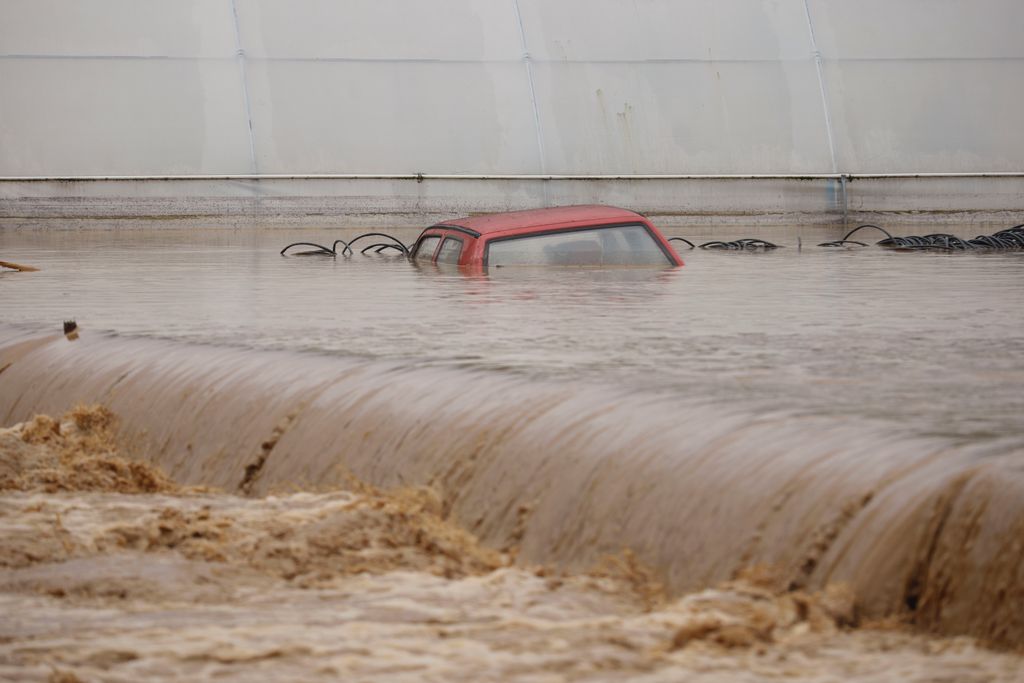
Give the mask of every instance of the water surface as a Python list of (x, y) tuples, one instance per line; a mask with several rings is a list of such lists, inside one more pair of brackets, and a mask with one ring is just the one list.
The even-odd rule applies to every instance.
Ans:
[[(502, 268), (480, 275), (413, 265), (399, 257), (282, 257), (276, 252), (289, 241), (349, 237), (357, 231), (269, 230), (186, 231), (142, 225), (123, 230), (94, 231), (7, 230), (0, 234), (0, 251), (6, 259), (41, 267), (41, 273), (0, 275), (0, 321), (52, 329), (65, 319), (76, 319), (85, 328), (126, 335), (394, 360), (412, 365), (458, 366), (560, 380), (608, 383), (627, 390), (663, 392), (762, 411), (777, 410), (883, 419), (910, 431), (972, 441), (1008, 437), (1015, 443), (1024, 438), (1024, 308), (1024, 253), (955, 254), (899, 253), (878, 248), (831, 250), (812, 247), (836, 231), (803, 229), (799, 251), (796, 231), (778, 231), (767, 237), (787, 247), (767, 254), (684, 251), (684, 268)], [(700, 241), (699, 229), (685, 234)]]

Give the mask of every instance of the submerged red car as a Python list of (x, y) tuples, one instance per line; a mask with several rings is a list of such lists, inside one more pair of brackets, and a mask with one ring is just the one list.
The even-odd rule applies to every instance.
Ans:
[(417, 261), (468, 266), (499, 267), (517, 265), (559, 265), (580, 266), (603, 265), (626, 266), (680, 266), (684, 263), (666, 238), (644, 216), (628, 210), (609, 206), (591, 205), (528, 210), (457, 219), (433, 225), (422, 232), (411, 249), (411, 258)]

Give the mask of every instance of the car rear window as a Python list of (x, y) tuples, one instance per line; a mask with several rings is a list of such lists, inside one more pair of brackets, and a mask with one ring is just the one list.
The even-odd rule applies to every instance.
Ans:
[(438, 236), (427, 236), (421, 239), (415, 253), (414, 258), (417, 260), (431, 260), (435, 249), (440, 239)]
[(670, 265), (671, 261), (644, 225), (629, 225), (606, 226), (498, 239), (491, 241), (488, 247), (487, 266), (530, 265)]

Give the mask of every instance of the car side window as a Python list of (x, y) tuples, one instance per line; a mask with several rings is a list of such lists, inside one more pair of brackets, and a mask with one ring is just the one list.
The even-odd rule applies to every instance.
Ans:
[(431, 235), (421, 239), (415, 252), (414, 259), (418, 260), (429, 261), (433, 258), (433, 254), (437, 245), (440, 240), (440, 237)]
[(453, 237), (446, 237), (443, 243), (436, 259), (437, 263), (443, 263), (458, 264), (463, 247), (463, 243), (461, 239)]

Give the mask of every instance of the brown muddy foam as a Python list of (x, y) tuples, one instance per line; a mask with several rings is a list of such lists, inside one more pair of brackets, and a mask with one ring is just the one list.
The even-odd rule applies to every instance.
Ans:
[(61, 411), (80, 401), (103, 400), (124, 418), (121, 434), (133, 448), (181, 482), (261, 496), (270, 491), (311, 490), (343, 484), (350, 473), (381, 487), (429, 486), (437, 492), (440, 510), (496, 550), (518, 548), (518, 560), (580, 571), (626, 547), (663, 579), (671, 596), (720, 585), (753, 564), (776, 566), (782, 588), (815, 592), (835, 583), (849, 584), (866, 618), (894, 617), (938, 633), (966, 633), (1013, 647), (1024, 643), (1024, 485), (1020, 453), (954, 447), (945, 442), (903, 438), (869, 423), (778, 415), (754, 416), (657, 397), (630, 396), (597, 387), (519, 381), (488, 374), (409, 368), (320, 357), (100, 338), (84, 333), (79, 341), (24, 339), (0, 352), (0, 416), (12, 421), (41, 410)]
[[(444, 518), (439, 500), (428, 488), (383, 491), (350, 480), (350, 490), (289, 493), (256, 498), (176, 486), (159, 472), (121, 453), (109, 431), (114, 419), (104, 408), (78, 408), (59, 421), (41, 416), (1, 432), (0, 463), (19, 462), (20, 480), (0, 494), (0, 604), (9, 618), (0, 623), (0, 677), (23, 681), (160, 680), (426, 680), (760, 680), (782, 676), (803, 680), (884, 680), (895, 675), (904, 680), (1018, 680), (1020, 657), (986, 651), (968, 639), (925, 638), (893, 625), (858, 628), (857, 604), (850, 590), (833, 584), (818, 592), (779, 588), (783, 577), (769, 570), (744, 572), (739, 579), (676, 599), (665, 598), (650, 573), (629, 556), (613, 558), (585, 573), (567, 575), (552, 568), (512, 566), (510, 556), (483, 547), (473, 536)], [(113, 459), (137, 464), (166, 485), (158, 490), (127, 489), (117, 478), (79, 480), (76, 471)], [(54, 487), (52, 469), (64, 473), (56, 480), (83, 484)], [(13, 436), (37, 449), (29, 459)], [(52, 474), (33, 479), (35, 468)]]
[(172, 492), (179, 487), (157, 470), (143, 463), (122, 458), (117, 455), (114, 438), (115, 416), (103, 406), (78, 406), (59, 420), (40, 414), (28, 422), (6, 429), (0, 429), (0, 450), (5, 454), (0, 464), (0, 490), (39, 491), (108, 491), (126, 493)]
[[(18, 527), (0, 541), (0, 566), (24, 567), (39, 561), (63, 560), (118, 550), (153, 551), (174, 549), (187, 558), (241, 564), (259, 571), (306, 583), (339, 575), (409, 569), (451, 577), (491, 571), (508, 563), (507, 557), (479, 545), (474, 537), (440, 518), (440, 502), (429, 488), (406, 488), (385, 493), (353, 479), (358, 493), (286, 496), (253, 503), (246, 513), (175, 501), (172, 505), (153, 509), (151, 502), (138, 506), (129, 523), (104, 526), (103, 533), (87, 539), (76, 538), (60, 515), (36, 528)], [(182, 489), (153, 466), (119, 456), (112, 430), (115, 416), (103, 406), (78, 406), (59, 420), (41, 414), (0, 432), (0, 490), (24, 492), (89, 492), (139, 494), (201, 494), (195, 489)]]

